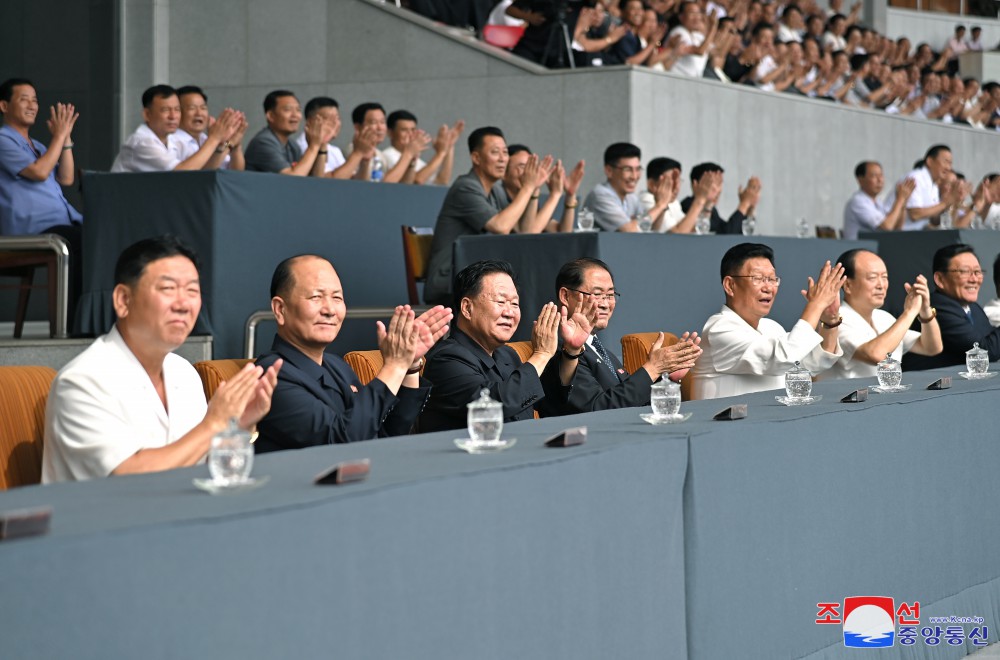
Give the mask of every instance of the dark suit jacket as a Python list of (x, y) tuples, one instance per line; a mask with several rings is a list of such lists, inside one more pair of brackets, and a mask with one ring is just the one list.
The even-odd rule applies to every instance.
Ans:
[(629, 407), (645, 406), (650, 403), (652, 381), (645, 369), (640, 369), (630, 376), (615, 355), (608, 353), (614, 367), (622, 376), (623, 380), (619, 382), (607, 367), (600, 360), (595, 350), (588, 346), (585, 352), (580, 356), (575, 374), (569, 386), (563, 387), (559, 379), (559, 364), (564, 358), (559, 354), (549, 362), (541, 379), (546, 396), (538, 405), (539, 414), (546, 417)]
[(938, 356), (924, 356), (908, 353), (904, 355), (903, 365), (906, 370), (921, 370), (953, 365), (964, 365), (966, 358), (965, 352), (972, 348), (974, 343), (978, 343), (981, 348), (988, 351), (990, 362), (1000, 359), (1000, 328), (993, 328), (980, 304), (974, 303), (969, 307), (973, 318), (971, 324), (960, 303), (956, 300), (936, 290), (930, 297), (931, 304), (937, 311), (937, 319), (940, 326), (944, 349)]
[(533, 406), (544, 394), (540, 379), (533, 365), (522, 364), (516, 352), (508, 346), (500, 346), (490, 356), (481, 346), (454, 326), (450, 336), (436, 345), (428, 355), (424, 377), (433, 384), (432, 394), (419, 420), (420, 432), (467, 428), (467, 405), (479, 397), (482, 388), (489, 389), (491, 398), (502, 403), (505, 423), (534, 418)]
[(400, 387), (398, 396), (392, 394), (385, 384), (376, 379), (363, 387), (352, 369), (338, 356), (325, 353), (323, 365), (319, 365), (277, 335), (270, 351), (258, 359), (256, 363), (266, 369), (279, 358), (285, 359), (273, 394), (270, 412), (258, 425), (260, 434), (255, 444), (256, 453), (326, 444), (351, 442), (409, 433), (430, 391), (429, 383), (422, 381), (419, 388)]

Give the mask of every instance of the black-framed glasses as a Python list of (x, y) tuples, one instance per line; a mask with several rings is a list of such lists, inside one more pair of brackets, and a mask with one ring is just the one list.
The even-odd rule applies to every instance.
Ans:
[(588, 298), (592, 297), (599, 301), (610, 302), (614, 302), (621, 297), (621, 293), (614, 291), (603, 293), (595, 293), (587, 292), (575, 289), (568, 289), (572, 291), (579, 293)]
[(761, 286), (766, 282), (774, 286), (779, 286), (781, 282), (781, 278), (776, 276), (765, 276), (756, 274), (754, 275), (733, 275), (730, 277), (749, 278), (754, 286)]

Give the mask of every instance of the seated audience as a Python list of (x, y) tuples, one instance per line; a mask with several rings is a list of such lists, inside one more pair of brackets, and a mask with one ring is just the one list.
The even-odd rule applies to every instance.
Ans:
[(613, 143), (604, 151), (604, 170), (607, 178), (605, 182), (597, 184), (587, 197), (583, 204), (594, 213), (596, 227), (608, 231), (638, 232), (638, 217), (643, 210), (636, 189), (642, 173), (640, 148), (630, 143)]
[[(454, 157), (454, 147), (464, 128), (464, 122), (460, 120), (452, 127), (442, 125), (433, 141), (434, 157), (427, 163), (418, 156), (410, 162), (409, 168), (401, 182), (408, 183), (424, 184), (431, 182), (440, 185), (448, 185), (451, 179)], [(385, 167), (391, 172), (402, 156), (402, 151), (415, 140), (422, 145), (428, 138), (426, 133), (417, 128), (417, 118), (407, 110), (398, 110), (388, 114), (387, 123), (391, 145), (381, 152), (386, 160)]]
[(317, 255), (302, 255), (284, 260), (276, 267), (271, 284), (271, 305), (278, 327), (271, 351), (258, 358), (257, 364), (265, 368), (279, 361), (285, 362), (274, 390), (270, 411), (259, 424), (260, 436), (255, 444), (256, 452), (303, 448), (308, 446), (350, 442), (410, 433), (430, 390), (430, 383), (419, 377), (425, 353), (448, 331), (451, 309), (435, 307), (418, 317), (408, 305), (396, 307), (387, 329), (381, 321), (377, 322), (378, 345), (384, 364), (369, 385), (363, 386), (347, 363), (340, 357), (326, 352), (339, 333), (347, 311), (343, 286), (331, 263)]
[[(517, 233), (564, 232), (572, 232), (575, 218), (575, 210), (578, 204), (576, 193), (584, 174), (584, 162), (580, 161), (571, 173), (567, 175), (560, 161), (553, 163), (551, 156), (547, 156), (539, 166), (541, 171), (549, 173), (547, 182), (549, 194), (544, 204), (539, 208), (540, 190), (536, 189), (516, 227)], [(529, 148), (523, 145), (512, 145), (508, 148), (509, 158), (504, 177), (496, 186), (502, 207), (506, 207), (521, 190), (521, 179), (528, 161), (533, 155)], [(562, 219), (558, 221), (553, 220), (553, 216), (565, 191), (566, 196)]]
[[(526, 363), (522, 363), (516, 351), (505, 345), (517, 330), (521, 317), (518, 294), (510, 264), (503, 261), (479, 261), (460, 271), (455, 278), (455, 327), (448, 338), (440, 342), (429, 354), (424, 376), (433, 383), (433, 390), (419, 421), (421, 432), (466, 428), (467, 424), (467, 405), (479, 398), (481, 389), (489, 389), (491, 398), (502, 403), (504, 422), (533, 419), (533, 407), (544, 395), (540, 377), (557, 350), (561, 316), (555, 304), (547, 303), (534, 323), (531, 338), (533, 353)], [(575, 324), (562, 324), (563, 340), (578, 348), (587, 337)]]
[[(942, 350), (942, 339), (935, 312), (930, 303), (930, 294), (926, 278), (919, 274), (913, 284), (905, 283), (906, 296), (901, 316), (897, 319), (882, 309), (889, 286), (889, 279), (885, 262), (877, 255), (864, 249), (854, 249), (842, 254), (837, 261), (843, 265), (846, 279), (843, 289), (845, 297), (839, 311), (844, 320), (839, 329), (839, 340), (844, 355), (828, 370), (818, 376), (825, 379), (873, 377), (877, 375), (877, 364), (890, 354), (900, 362), (904, 353), (912, 352), (921, 355), (935, 355)], [(909, 329), (918, 319), (921, 328), (919, 332)]]
[(603, 261), (590, 258), (581, 258), (563, 265), (556, 277), (556, 289), (564, 324), (572, 320), (576, 329), (582, 331), (585, 342), (564, 342), (558, 357), (549, 362), (541, 378), (546, 397), (536, 406), (543, 417), (619, 408), (649, 405), (651, 385), (665, 375), (678, 382), (694, 364), (701, 352), (697, 333), (685, 333), (675, 345), (664, 347), (662, 332), (650, 351), (646, 362), (633, 374), (628, 374), (619, 359), (604, 346), (596, 333), (607, 328), (616, 307), (618, 295), (610, 269)]
[(784, 374), (798, 362), (815, 375), (831, 367), (843, 354), (838, 342), (840, 291), (844, 283), (843, 266), (826, 263), (815, 282), (810, 276), (805, 294), (806, 302), (802, 315), (790, 332), (786, 332), (778, 323), (768, 318), (781, 281), (775, 272), (773, 250), (764, 244), (742, 243), (730, 248), (722, 258), (721, 273), (726, 302), (721, 311), (708, 319), (701, 334), (703, 353), (693, 369), (695, 399), (709, 399), (783, 388)]
[(679, 16), (680, 24), (672, 29), (668, 36), (668, 46), (675, 54), (677, 58), (670, 70), (681, 75), (699, 78), (703, 76), (708, 60), (708, 55), (717, 31), (717, 21), (714, 14), (708, 19), (709, 25), (705, 26), (706, 16), (701, 4), (692, 0), (686, 0), (681, 3)]
[[(307, 102), (304, 111), (305, 119), (307, 123), (317, 117), (323, 122), (332, 125), (332, 135), (325, 148), (326, 154), (324, 169), (324, 174), (329, 177), (337, 179), (347, 179), (354, 178), (360, 167), (361, 154), (363, 150), (352, 154), (353, 158), (350, 163), (339, 147), (333, 144), (332, 140), (336, 139), (342, 126), (338, 102), (334, 99), (329, 97), (314, 97)], [(308, 148), (307, 134), (303, 131), (297, 134), (294, 139), (300, 151), (304, 153)]]
[[(710, 213), (710, 232), (717, 234), (741, 234), (743, 220), (753, 215), (759, 200), (761, 188), (760, 180), (755, 176), (751, 176), (745, 187), (738, 187), (739, 204), (736, 210), (729, 216), (728, 220), (723, 220), (716, 207), (722, 189), (724, 169), (715, 163), (708, 162), (696, 165), (691, 171), (690, 176), (692, 190), (696, 194), (683, 199), (680, 206), (686, 215), (694, 207), (699, 190), (703, 190), (704, 205), (700, 214)], [(710, 176), (711, 184), (707, 191), (700, 183), (705, 176)], [(691, 230), (695, 229), (692, 222)]]
[(252, 138), (246, 150), (245, 157), (247, 170), (269, 172), (297, 176), (324, 176), (326, 171), (327, 145), (338, 129), (334, 122), (325, 120), (319, 113), (306, 122), (304, 133), (308, 147), (302, 151), (292, 137), (298, 129), (302, 118), (301, 106), (292, 91), (276, 90), (266, 94), (263, 104), (267, 125)]
[(843, 239), (856, 240), (859, 232), (886, 231), (896, 231), (901, 229), (904, 215), (904, 208), (915, 186), (913, 179), (906, 178), (896, 184), (896, 194), (891, 205), (878, 198), (884, 187), (884, 177), (881, 165), (873, 161), (862, 161), (855, 169), (855, 176), (860, 188), (850, 198), (845, 206), (843, 214)]
[(359, 147), (359, 142), (374, 143), (362, 155), (361, 164), (357, 178), (375, 182), (398, 183), (412, 183), (415, 170), (410, 166), (418, 161), (420, 153), (430, 145), (431, 139), (425, 131), (419, 130), (408, 132), (400, 137), (402, 150), (394, 165), (390, 168), (388, 155), (378, 148), (388, 134), (387, 121), (384, 108), (379, 103), (367, 102), (355, 107), (352, 112), (352, 121), (354, 125), (355, 139), (349, 149), (350, 154)]
[(59, 103), (50, 107), (48, 125), (51, 138), (48, 147), (29, 136), (29, 131), (35, 124), (39, 108), (35, 88), (28, 79), (12, 78), (0, 83), (0, 114), (4, 118), (0, 130), (0, 235), (11, 236), (49, 233), (61, 236), (68, 242), (70, 253), (70, 281), (69, 304), (70, 319), (82, 286), (82, 215), (68, 202), (60, 186), (72, 186), (75, 176), (72, 131), (79, 116), (72, 104)]
[[(179, 143), (180, 157), (185, 160), (196, 154), (208, 140), (207, 130), (213, 121), (207, 106), (207, 96), (201, 88), (196, 86), (183, 86), (176, 90), (180, 102), (181, 116), (178, 130), (174, 134)], [(226, 108), (214, 122), (230, 122), (229, 114), (235, 114), (238, 122), (237, 127), (232, 136), (217, 148), (226, 152), (217, 168), (241, 171), (245, 169), (245, 163), (242, 146), (242, 141), (249, 126), (245, 116), (242, 112)]]
[(219, 120), (208, 128), (205, 141), (191, 156), (184, 157), (181, 150), (181, 142), (175, 134), (179, 127), (181, 115), (180, 101), (175, 89), (166, 85), (156, 85), (145, 90), (142, 96), (144, 122), (127, 138), (111, 168), (111, 172), (142, 172), (217, 169), (222, 163), (228, 150), (228, 144), (240, 128), (240, 115), (230, 109), (220, 115)]
[(508, 161), (508, 150), (502, 131), (495, 127), (481, 127), (472, 132), (468, 139), (472, 168), (468, 173), (457, 178), (446, 195), (437, 219), (428, 262), (424, 298), (428, 304), (443, 304), (451, 302), (452, 270), (452, 245), (461, 236), (485, 233), (508, 234), (516, 227), (537, 189), (548, 179), (548, 172), (542, 169), (536, 156), (529, 157), (524, 169), (521, 188), (507, 206), (503, 207), (502, 190), (497, 184), (503, 179)]
[(207, 456), (212, 437), (226, 428), (230, 419), (237, 419), (241, 428), (250, 429), (268, 412), (281, 361), (277, 361), (266, 371), (250, 364), (220, 386), (207, 405), (199, 376), (188, 361), (172, 352), (185, 342), (201, 309), (200, 279), (194, 252), (171, 236), (141, 240), (122, 251), (115, 268), (115, 285), (112, 295), (117, 324), (61, 370), (51, 386), (46, 412), (42, 468), (42, 483), (105, 477), (109, 475), (157, 471), (194, 465)]
[[(906, 203), (903, 230), (908, 231), (926, 229), (932, 220), (937, 223), (939, 215), (957, 202), (958, 188), (945, 186), (946, 175), (952, 171), (952, 154), (950, 148), (944, 145), (935, 145), (928, 150), (923, 160), (918, 162), (916, 168), (906, 175), (903, 179), (913, 179), (914, 187)], [(896, 199), (889, 199), (887, 203), (894, 204)]]
[(935, 356), (907, 354), (903, 362), (904, 370), (915, 369), (929, 369), (952, 365), (964, 365), (967, 351), (976, 343), (984, 350), (988, 351), (990, 361), (1000, 360), (1000, 328), (994, 328), (982, 307), (978, 303), (978, 296), (984, 277), (984, 272), (972, 247), (965, 244), (954, 244), (937, 249), (933, 261), (935, 291), (929, 296), (939, 324), (943, 343), (943, 351)]

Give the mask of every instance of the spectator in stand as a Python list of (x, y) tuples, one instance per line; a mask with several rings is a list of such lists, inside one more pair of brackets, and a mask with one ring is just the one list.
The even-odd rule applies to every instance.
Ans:
[(672, 72), (691, 77), (702, 77), (706, 68), (709, 50), (715, 37), (718, 24), (714, 14), (708, 18), (708, 27), (705, 26), (706, 16), (700, 5), (692, 0), (685, 0), (680, 7), (680, 24), (669, 33), (668, 45), (676, 54), (678, 58), (671, 68)]
[(797, 4), (789, 3), (784, 8), (778, 28), (778, 40), (782, 42), (797, 42), (801, 43), (806, 30), (805, 24), (801, 10)]
[(976, 212), (987, 228), (1000, 229), (1000, 174), (990, 173), (983, 178), (974, 197), (974, 205)]
[[(572, 232), (575, 218), (575, 210), (578, 204), (576, 194), (584, 173), (584, 162), (580, 161), (571, 173), (567, 176), (561, 162), (552, 163), (550, 156), (542, 161), (542, 168), (551, 171), (548, 180), (549, 194), (544, 205), (539, 209), (539, 201), (540, 192), (536, 190), (520, 219), (516, 228), (517, 233), (564, 232)], [(522, 177), (532, 153), (528, 147), (518, 144), (508, 146), (509, 158), (503, 180), (495, 185), (502, 209), (507, 206), (516, 198), (522, 187)], [(555, 211), (565, 191), (566, 197), (562, 219), (558, 222), (552, 219)]]
[[(561, 34), (552, 35), (558, 23), (561, 3), (551, 0), (515, 0), (506, 10), (507, 15), (525, 21), (526, 27), (524, 34), (512, 50), (514, 54), (551, 68), (561, 68), (570, 66), (569, 58), (574, 54), (566, 52), (566, 46)], [(571, 5), (563, 18), (570, 34), (573, 35), (581, 12), (585, 6), (592, 8), (595, 4), (593, 0), (587, 2)], [(616, 38), (621, 38), (627, 29), (620, 25)], [(605, 46), (609, 46), (616, 41), (609, 38)], [(549, 48), (550, 41), (554, 46)]]
[[(721, 172), (706, 173), (698, 182), (692, 185), (693, 201), (685, 212), (679, 199), (682, 179), (682, 171), (681, 164), (673, 158), (653, 158), (647, 165), (647, 190), (640, 195), (640, 200), (647, 213), (654, 219), (652, 230), (657, 232), (690, 233), (694, 231), (695, 224), (701, 211), (709, 204), (709, 200), (716, 199), (721, 190), (722, 178)], [(667, 198), (669, 201), (661, 217), (657, 219), (654, 214), (657, 203), (657, 192), (668, 192)]]
[[(933, 219), (936, 223), (939, 215), (954, 204), (960, 191), (957, 187), (944, 185), (947, 174), (952, 171), (952, 153), (947, 145), (934, 145), (927, 152), (923, 160), (917, 162), (914, 169), (903, 178), (914, 180), (914, 188), (907, 201), (903, 227), (903, 231), (921, 230), (927, 228)], [(886, 202), (894, 205), (896, 200), (892, 199)]]
[(387, 121), (384, 108), (379, 103), (367, 102), (355, 107), (352, 112), (352, 120), (355, 132), (355, 139), (350, 148), (351, 154), (356, 149), (355, 144), (364, 145), (368, 151), (361, 154), (360, 166), (356, 178), (387, 183), (412, 182), (415, 174), (412, 164), (417, 162), (420, 153), (430, 145), (431, 137), (424, 131), (418, 130), (403, 136), (402, 149), (399, 157), (393, 167), (388, 167), (388, 156), (377, 147), (385, 140), (388, 133)]
[(830, 53), (845, 50), (847, 43), (844, 35), (847, 27), (846, 18), (841, 14), (835, 14), (828, 19), (826, 32), (823, 37), (823, 45), (824, 51)]
[(905, 205), (916, 184), (912, 179), (906, 178), (896, 184), (896, 193), (892, 205), (878, 199), (884, 187), (884, 177), (881, 165), (874, 161), (862, 161), (855, 169), (855, 175), (859, 188), (848, 201), (843, 211), (843, 238), (847, 240), (856, 240), (860, 231), (900, 231), (903, 222)]
[(970, 51), (983, 51), (984, 49), (980, 40), (982, 30), (980, 26), (972, 26), (970, 33), (970, 40), (967, 45), (967, 49)]
[(945, 49), (951, 52), (947, 62), (947, 69), (950, 75), (955, 75), (959, 70), (959, 56), (963, 53), (969, 51), (969, 46), (965, 39), (966, 29), (964, 25), (959, 25), (955, 27), (954, 35), (946, 43)]
[(666, 34), (666, 25), (661, 26), (657, 24), (651, 38), (645, 40), (641, 37), (644, 31), (645, 13), (643, 0), (624, 0), (621, 5), (623, 24), (627, 30), (626, 34), (610, 47), (609, 51), (604, 63), (608, 65), (615, 64), (643, 65), (648, 63), (661, 44)]
[(317, 114), (306, 122), (304, 133), (307, 141), (307, 147), (303, 152), (292, 138), (299, 127), (302, 117), (300, 103), (292, 92), (285, 90), (275, 90), (266, 95), (263, 104), (267, 125), (252, 138), (246, 149), (245, 157), (247, 169), (252, 171), (273, 172), (287, 175), (320, 177), (325, 175), (325, 167), (328, 154), (326, 147), (338, 129), (333, 122), (327, 121)]
[(503, 179), (509, 159), (507, 145), (502, 131), (495, 127), (482, 127), (473, 131), (468, 138), (472, 168), (468, 173), (457, 178), (446, 195), (436, 222), (427, 269), (427, 280), (424, 291), (424, 300), (429, 304), (447, 304), (451, 301), (452, 279), (452, 245), (459, 236), (487, 233), (508, 235), (517, 225), (536, 190), (548, 179), (550, 172), (542, 167), (537, 156), (530, 156), (525, 166), (520, 189), (507, 207), (502, 206), (501, 193), (496, 184)]
[(525, 21), (514, 17), (506, 13), (507, 8), (511, 6), (513, 0), (500, 0), (490, 13), (487, 22), (488, 25), (498, 25), (512, 27), (520, 27), (525, 25)]
[[(464, 122), (460, 120), (453, 126), (441, 125), (433, 142), (434, 156), (428, 163), (418, 157), (411, 161), (409, 171), (404, 175), (403, 182), (422, 184), (430, 182), (440, 185), (447, 185), (451, 181), (454, 159), (454, 147), (464, 128)], [(413, 140), (424, 141), (428, 135), (417, 127), (417, 118), (407, 110), (396, 110), (388, 116), (387, 123), (391, 145), (381, 152), (386, 159), (386, 168), (391, 172), (401, 158), (402, 153)]]
[(586, 199), (585, 206), (594, 212), (596, 226), (606, 231), (638, 232), (638, 218), (643, 210), (636, 189), (642, 173), (640, 148), (630, 143), (613, 143), (604, 151), (604, 166), (607, 180), (595, 186)]
[[(207, 129), (213, 121), (207, 106), (207, 97), (202, 89), (196, 86), (184, 86), (177, 89), (181, 112), (179, 128), (174, 134), (179, 142), (180, 158), (185, 160), (196, 154), (208, 139)], [(227, 151), (218, 168), (239, 171), (246, 169), (242, 145), (242, 141), (249, 126), (244, 113), (227, 109), (222, 112), (235, 112), (239, 122), (236, 132), (221, 146)]]
[(585, 4), (581, 7), (572, 31), (572, 47), (574, 60), (576, 67), (597, 66), (603, 66), (606, 50), (624, 37), (627, 31), (627, 26), (619, 24), (612, 27), (608, 15), (605, 11), (603, 2), (597, 1), (592, 7)]
[(229, 148), (229, 143), (241, 126), (240, 115), (228, 107), (208, 129), (206, 140), (194, 154), (186, 158), (182, 157), (180, 141), (175, 134), (179, 127), (181, 112), (180, 101), (174, 88), (166, 85), (156, 85), (145, 90), (142, 96), (144, 122), (127, 138), (111, 168), (111, 172), (142, 172), (217, 169), (222, 163)]
[(69, 243), (70, 267), (68, 311), (70, 320), (82, 287), (82, 215), (68, 202), (60, 186), (71, 186), (75, 180), (74, 142), (71, 134), (79, 116), (73, 104), (57, 103), (50, 107), (47, 125), (51, 138), (48, 147), (29, 135), (29, 130), (35, 125), (39, 109), (36, 91), (31, 81), (23, 78), (11, 78), (0, 84), (0, 113), (4, 119), (0, 130), (0, 235), (9, 236), (51, 233), (63, 237)]
[(681, 206), (686, 215), (696, 204), (698, 190), (706, 191), (699, 184), (704, 176), (711, 176), (711, 184), (708, 190), (708, 196), (704, 198), (705, 208), (703, 208), (700, 215), (709, 214), (710, 220), (710, 232), (717, 234), (742, 234), (742, 223), (745, 218), (752, 216), (759, 201), (761, 186), (760, 180), (755, 176), (751, 176), (746, 187), (738, 187), (739, 207), (730, 215), (728, 220), (723, 220), (716, 207), (722, 189), (724, 169), (715, 163), (707, 162), (698, 164), (691, 170), (690, 177), (692, 189), (696, 194), (682, 200)]
[[(304, 113), (307, 124), (315, 118), (333, 126), (331, 141), (326, 144), (326, 160), (324, 166), (324, 174), (329, 177), (339, 179), (348, 179), (356, 176), (360, 163), (361, 153), (353, 154), (349, 164), (341, 149), (331, 142), (338, 136), (342, 125), (338, 103), (335, 99), (328, 97), (314, 97), (307, 102)], [(295, 136), (295, 142), (301, 152), (305, 152), (308, 148), (307, 134), (303, 131)]]
[(821, 51), (823, 47), (823, 37), (825, 30), (825, 22), (823, 17), (818, 14), (811, 14), (806, 20), (806, 32), (803, 39), (803, 42), (810, 40), (814, 41)]

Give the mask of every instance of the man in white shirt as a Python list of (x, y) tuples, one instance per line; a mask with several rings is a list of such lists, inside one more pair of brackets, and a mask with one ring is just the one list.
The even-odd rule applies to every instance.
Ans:
[(708, 54), (717, 31), (717, 22), (714, 15), (709, 21), (707, 32), (705, 26), (705, 15), (699, 3), (691, 0), (687, 0), (680, 5), (680, 25), (671, 30), (668, 36), (668, 45), (676, 54), (678, 58), (671, 68), (671, 72), (691, 77), (702, 78), (708, 59)]
[(411, 167), (418, 160), (420, 152), (430, 145), (430, 137), (422, 131), (407, 143), (394, 166), (390, 168), (386, 154), (377, 147), (385, 140), (388, 133), (387, 120), (385, 110), (379, 103), (365, 102), (352, 109), (352, 121), (354, 125), (356, 139), (352, 144), (349, 153), (353, 153), (357, 148), (357, 138), (364, 136), (370, 136), (372, 145), (363, 154), (357, 178), (370, 181), (391, 183), (412, 182), (415, 174), (415, 167)]
[[(952, 153), (947, 145), (935, 145), (928, 150), (923, 160), (917, 163), (917, 167), (906, 175), (903, 179), (913, 179), (914, 188), (906, 203), (902, 231), (925, 230), (932, 220), (937, 221), (938, 216), (954, 204), (960, 192), (957, 186), (944, 185), (947, 175), (952, 172)], [(894, 197), (886, 202), (894, 205)]]
[[(418, 156), (415, 160), (411, 160), (410, 170), (405, 175), (403, 181), (418, 184), (433, 183), (439, 185), (449, 185), (452, 175), (455, 145), (464, 128), (464, 121), (460, 120), (453, 126), (442, 125), (432, 143), (434, 155), (430, 161), (426, 162)], [(382, 153), (386, 160), (387, 169), (392, 170), (398, 162), (407, 146), (416, 140), (418, 144), (424, 144), (430, 139), (428, 134), (417, 127), (417, 118), (407, 110), (397, 110), (389, 114), (387, 122), (390, 144)]]
[(733, 396), (760, 391), (783, 388), (783, 375), (798, 362), (815, 375), (831, 367), (843, 354), (838, 341), (840, 291), (844, 282), (843, 267), (826, 262), (815, 282), (810, 277), (805, 291), (806, 305), (800, 318), (789, 333), (768, 317), (781, 281), (775, 273), (772, 248), (761, 244), (741, 243), (728, 250), (722, 259), (721, 273), (726, 302), (721, 311), (708, 319), (701, 334), (703, 353), (694, 367), (694, 399), (708, 399)]
[(896, 192), (892, 205), (878, 198), (884, 188), (884, 177), (881, 165), (874, 161), (863, 161), (857, 165), (854, 172), (859, 188), (848, 200), (843, 213), (843, 238), (849, 240), (857, 240), (859, 232), (884, 231), (900, 231), (903, 222), (905, 205), (916, 184), (912, 179), (906, 178), (896, 184)]
[[(647, 165), (647, 190), (640, 194), (640, 200), (645, 210), (653, 220), (652, 230), (661, 233), (692, 233), (699, 215), (705, 207), (716, 199), (721, 191), (722, 179), (721, 173), (711, 172), (692, 182), (693, 199), (687, 211), (683, 209), (679, 196), (682, 178), (682, 165), (672, 158), (659, 157), (651, 160)], [(666, 209), (658, 219), (654, 212), (657, 206), (656, 194), (652, 191), (661, 190), (667, 193), (668, 202)]]
[[(304, 111), (304, 115), (307, 123), (314, 117), (333, 127), (332, 136), (326, 147), (326, 159), (324, 167), (324, 172), (328, 177), (340, 179), (347, 179), (355, 177), (360, 165), (362, 149), (357, 153), (349, 166), (341, 149), (331, 142), (338, 137), (342, 125), (338, 103), (335, 99), (328, 97), (314, 97), (307, 102)], [(303, 131), (295, 136), (294, 140), (299, 149), (304, 153), (308, 146), (306, 133)]]
[(199, 376), (187, 361), (173, 353), (189, 336), (201, 307), (200, 281), (194, 253), (172, 236), (141, 240), (123, 251), (115, 267), (115, 285), (112, 296), (117, 321), (112, 331), (101, 337), (60, 371), (52, 384), (46, 408), (42, 474), (43, 483), (106, 477), (110, 475), (158, 471), (195, 465), (208, 453), (212, 437), (227, 427), (229, 420), (236, 418), (243, 429), (251, 429), (268, 412), (280, 362), (265, 371), (251, 364), (220, 386), (207, 406)]
[(640, 148), (630, 143), (614, 143), (605, 149), (604, 160), (607, 181), (597, 184), (586, 198), (584, 205), (594, 213), (596, 225), (606, 231), (638, 232), (638, 215), (643, 211), (636, 189), (642, 172)]
[[(926, 277), (919, 274), (913, 284), (904, 284), (906, 295), (902, 314), (898, 319), (882, 309), (889, 286), (889, 280), (885, 263), (878, 255), (864, 249), (854, 249), (842, 254), (838, 260), (843, 266), (846, 279), (844, 286), (844, 301), (839, 309), (842, 317), (839, 340), (844, 354), (835, 365), (821, 375), (823, 379), (875, 377), (877, 373), (876, 365), (890, 354), (896, 361), (901, 361), (903, 354), (910, 351), (922, 355), (935, 355), (941, 352), (943, 345), (935, 310), (930, 306), (930, 294)], [(921, 326), (920, 332), (909, 329), (918, 319)]]
[[(181, 113), (179, 128), (174, 134), (178, 141), (181, 158), (186, 159), (197, 153), (208, 139), (206, 130), (213, 122), (207, 106), (207, 96), (201, 88), (196, 86), (184, 86), (177, 89), (177, 94), (180, 101)], [(218, 168), (239, 171), (245, 170), (245, 162), (242, 147), (242, 141), (249, 126), (244, 113), (226, 108), (216, 121), (224, 120), (229, 113), (235, 113), (239, 124), (236, 131), (223, 146), (227, 152)]]
[(206, 140), (194, 154), (186, 158), (181, 155), (180, 142), (174, 134), (178, 130), (181, 114), (180, 102), (175, 89), (166, 85), (156, 85), (144, 91), (142, 98), (144, 123), (126, 140), (111, 168), (111, 172), (152, 172), (156, 171), (216, 169), (220, 166), (228, 150), (229, 142), (239, 127), (238, 117), (232, 111), (223, 116), (208, 129)]

